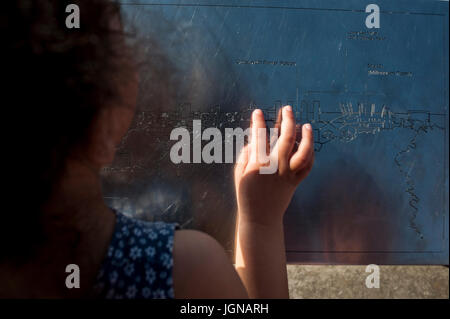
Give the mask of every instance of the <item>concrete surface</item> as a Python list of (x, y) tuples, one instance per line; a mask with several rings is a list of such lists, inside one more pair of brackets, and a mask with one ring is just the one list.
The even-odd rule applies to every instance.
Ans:
[(288, 271), (290, 298), (310, 298), (317, 299), (328, 298), (332, 299), (341, 298), (345, 298), (349, 299), (358, 298), (370, 299), (377, 298), (399, 299), (410, 298), (432, 298), (436, 299), (449, 298), (449, 268), (444, 266), (380, 266), (380, 288), (367, 288), (365, 283), (367, 276), (371, 274), (365, 272), (366, 266), (346, 266), (298, 265), (288, 265)]

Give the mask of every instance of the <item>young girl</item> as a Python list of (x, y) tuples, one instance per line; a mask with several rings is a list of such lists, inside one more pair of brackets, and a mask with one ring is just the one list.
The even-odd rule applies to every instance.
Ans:
[[(5, 195), (4, 202), (7, 206), (2, 216), (0, 239), (0, 298), (76, 298), (80, 297), (137, 298), (288, 298), (288, 292), (283, 224), (283, 216), (298, 184), (308, 175), (314, 161), (313, 136), (310, 124), (296, 126), (291, 106), (282, 108), (279, 124), (280, 136), (273, 151), (278, 157), (278, 171), (274, 174), (259, 174), (261, 165), (256, 154), (268, 145), (255, 138), (259, 128), (266, 128), (261, 110), (255, 110), (252, 115), (252, 134), (249, 143), (242, 151), (235, 168), (235, 185), (237, 205), (236, 258), (234, 267), (216, 240), (201, 232), (190, 230), (178, 230), (174, 224), (144, 222), (129, 218), (107, 207), (103, 201), (99, 171), (113, 161), (116, 147), (127, 130), (133, 117), (137, 97), (138, 78), (132, 50), (125, 44), (118, 4), (105, 0), (76, 1), (82, 16), (80, 29), (68, 29), (65, 25), (67, 4), (58, 0), (24, 0), (5, 3), (0, 19), (5, 53), (1, 67), (5, 85), (3, 91), (3, 144), (9, 155), (3, 157)], [(80, 271), (80, 289), (69, 289), (66, 285), (66, 266), (76, 264)], [(301, 141), (295, 146), (297, 129), (301, 130)]]

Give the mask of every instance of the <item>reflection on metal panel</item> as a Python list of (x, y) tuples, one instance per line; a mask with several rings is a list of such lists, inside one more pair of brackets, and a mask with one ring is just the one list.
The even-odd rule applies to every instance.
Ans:
[(185, 227), (203, 230), (217, 239), (229, 250), (233, 250), (235, 206), (232, 178), (233, 164), (216, 163), (173, 164), (168, 155), (174, 142), (169, 139), (171, 129), (184, 126), (192, 132), (193, 120), (201, 120), (201, 128), (212, 127), (224, 128), (248, 127), (252, 108), (262, 108), (269, 125), (273, 123), (278, 109), (283, 105), (292, 104), (298, 123), (310, 122), (314, 129), (316, 160), (312, 173), (299, 187), (285, 216), (286, 244), (289, 262), (311, 263), (448, 264), (448, 1), (378, 1), (381, 12), (379, 29), (368, 29), (365, 24), (365, 1), (211, 1), (121, 1), (127, 24), (136, 35), (139, 49), (144, 59), (140, 75), (141, 85), (137, 111), (132, 127), (124, 138), (113, 165), (103, 171), (105, 199), (114, 207), (142, 219), (176, 221)]

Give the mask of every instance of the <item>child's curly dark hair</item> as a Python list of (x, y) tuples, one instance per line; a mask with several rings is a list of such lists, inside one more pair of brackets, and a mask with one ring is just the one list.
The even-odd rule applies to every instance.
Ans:
[[(106, 107), (121, 98), (116, 92), (121, 79), (126, 79), (132, 62), (129, 55), (123, 55), (124, 32), (121, 25), (119, 5), (113, 1), (103, 0), (78, 0), (69, 2), (58, 0), (22, 0), (3, 2), (0, 18), (2, 48), (1, 71), (3, 80), (2, 101), (2, 136), (4, 153), (2, 157), (4, 174), (3, 185), (7, 190), (3, 198), (5, 204), (0, 223), (0, 259), (30, 255), (34, 245), (45, 239), (39, 225), (41, 208), (47, 199), (55, 182), (63, 171), (65, 160), (70, 149), (83, 142), (89, 127), (99, 108)], [(66, 6), (70, 3), (76, 3), (80, 9), (80, 29), (70, 29), (66, 27)]]

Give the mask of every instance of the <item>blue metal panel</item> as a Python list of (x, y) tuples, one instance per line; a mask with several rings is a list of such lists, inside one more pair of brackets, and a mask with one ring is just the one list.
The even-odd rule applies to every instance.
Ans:
[(287, 260), (293, 263), (394, 264), (448, 264), (448, 1), (376, 1), (380, 9), (380, 29), (365, 26), (367, 1), (300, 0), (296, 1), (168, 1), (122, 1), (123, 13), (144, 60), (141, 75), (141, 90), (137, 114), (132, 128), (124, 139), (114, 164), (103, 172), (106, 198), (112, 206), (145, 219), (177, 220), (185, 226), (204, 230), (216, 238), (229, 250), (233, 249), (235, 208), (231, 164), (172, 164), (169, 158), (171, 128), (181, 126), (192, 127), (192, 119), (201, 119), (203, 127), (247, 127), (251, 108), (262, 108), (270, 125), (273, 121), (278, 107), (287, 104), (293, 105), (298, 123), (311, 122), (315, 132), (316, 161), (312, 173), (299, 187), (285, 217)]

